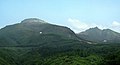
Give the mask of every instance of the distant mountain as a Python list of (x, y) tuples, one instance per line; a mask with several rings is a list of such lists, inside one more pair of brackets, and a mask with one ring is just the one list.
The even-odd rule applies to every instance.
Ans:
[(31, 18), (23, 20), (21, 23), (13, 24), (15, 25), (10, 25), (5, 27), (0, 30), (0, 46), (5, 46), (5, 45), (9, 46), (24, 45), (36, 45), (44, 43), (48, 41), (49, 43), (49, 41), (53, 41), (63, 39), (74, 39), (78, 40), (78, 38), (74, 32), (70, 29), (66, 27), (62, 26), (55, 25), (51, 24), (39, 19), (35, 18)]
[(102, 30), (97, 27), (93, 28), (91, 28), (85, 31), (78, 34), (79, 37), (84, 39), (87, 40), (94, 42), (103, 43), (119, 43), (120, 41), (120, 33), (114, 31), (109, 29), (104, 29)]

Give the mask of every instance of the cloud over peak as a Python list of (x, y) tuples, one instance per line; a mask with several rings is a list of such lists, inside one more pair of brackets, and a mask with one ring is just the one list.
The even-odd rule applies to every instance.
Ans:
[(77, 19), (69, 18), (68, 17), (68, 21), (70, 28), (71, 28), (77, 33), (81, 32), (82, 31), (86, 31), (84, 30), (88, 29), (92, 27), (96, 27), (97, 26), (94, 22), (94, 25), (93, 23), (91, 24), (85, 23)]
[(74, 28), (81, 29), (85, 29), (89, 26), (87, 24), (80, 21), (76, 19), (69, 18), (68, 21), (69, 23), (70, 21), (70, 23)]
[(118, 27), (119, 26), (120, 28), (120, 23), (116, 21), (113, 21), (112, 24), (112, 26)]
[[(70, 27), (74, 32), (78, 33), (84, 31), (90, 28), (97, 27), (101, 29), (106, 29), (108, 28), (118, 32), (120, 32), (119, 30), (120, 30), (120, 23), (116, 21), (113, 21), (111, 24), (111, 25), (101, 25), (101, 24), (96, 24), (96, 23), (88, 23), (88, 22), (84, 22), (77, 19), (74, 19), (74, 18), (68, 18), (68, 27)], [(112, 25), (112, 26), (111, 26)]]

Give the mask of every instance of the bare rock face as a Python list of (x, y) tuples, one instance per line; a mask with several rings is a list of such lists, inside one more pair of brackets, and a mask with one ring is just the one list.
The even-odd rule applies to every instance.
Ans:
[(43, 20), (36, 18), (27, 18), (29, 19), (24, 19), (21, 23), (28, 24), (32, 23), (30, 24), (37, 23), (41, 24), (48, 23)]

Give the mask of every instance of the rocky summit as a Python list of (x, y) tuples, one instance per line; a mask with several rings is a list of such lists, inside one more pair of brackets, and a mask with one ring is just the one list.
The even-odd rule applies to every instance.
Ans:
[(24, 19), (24, 20), (20, 22), (22, 23), (48, 23), (43, 20), (36, 18), (29, 18), (28, 19)]

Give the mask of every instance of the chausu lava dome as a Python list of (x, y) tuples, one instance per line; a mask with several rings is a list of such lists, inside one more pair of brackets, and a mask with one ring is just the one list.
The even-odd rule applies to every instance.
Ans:
[(48, 23), (43, 20), (36, 18), (29, 18), (27, 19), (23, 19), (25, 20), (21, 21), (21, 23), (39, 23), (43, 24), (44, 23)]

